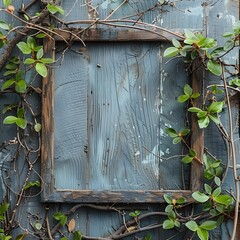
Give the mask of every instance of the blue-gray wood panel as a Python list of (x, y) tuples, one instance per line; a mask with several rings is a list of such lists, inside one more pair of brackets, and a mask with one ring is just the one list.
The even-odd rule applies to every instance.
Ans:
[[(176, 103), (176, 96), (182, 94), (183, 87), (187, 80), (182, 69), (182, 63), (174, 61), (174, 69), (162, 60), (163, 47), (162, 43), (114, 43), (110, 44), (100, 43), (89, 43), (84, 55), (78, 55), (73, 52), (66, 52), (61, 68), (55, 69), (55, 78), (54, 135), (54, 165), (55, 185), (57, 189), (130, 190), (152, 190), (183, 189), (181, 174), (176, 174), (175, 169), (181, 169), (181, 164), (178, 158), (166, 160), (167, 157), (177, 154), (182, 150), (180, 145), (173, 146), (165, 133), (166, 126), (178, 129), (185, 124), (185, 110), (184, 105)], [(77, 50), (81, 46), (77, 45), (73, 47)], [(171, 181), (166, 177), (172, 175)]]

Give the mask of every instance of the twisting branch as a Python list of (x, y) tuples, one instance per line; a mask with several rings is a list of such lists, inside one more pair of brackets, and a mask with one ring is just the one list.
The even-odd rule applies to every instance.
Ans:
[[(10, 58), (13, 51), (16, 46), (16, 44), (20, 42), (24, 36), (25, 35), (27, 35), (30, 31), (31, 29), (26, 26), (21, 32), (22, 33), (16, 33), (14, 37), (10, 40), (8, 44), (4, 49), (4, 50), (0, 59), (0, 71), (1, 71), (3, 67), (4, 67), (6, 63)], [(43, 9), (38, 18), (35, 19), (30, 22), (35, 25), (36, 25), (41, 23), (49, 14), (48, 10), (47, 9)]]

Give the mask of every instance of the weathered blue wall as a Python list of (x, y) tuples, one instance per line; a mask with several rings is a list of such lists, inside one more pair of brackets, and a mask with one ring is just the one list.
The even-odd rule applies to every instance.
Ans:
[[(55, 174), (56, 186), (61, 189), (95, 188), (128, 190), (129, 189), (182, 189), (181, 172), (175, 169), (180, 169), (179, 159), (168, 162), (164, 159), (178, 153), (179, 149), (170, 148), (170, 140), (167, 140), (164, 130), (169, 125), (178, 127), (179, 119), (184, 123), (184, 113), (175, 102), (173, 91), (179, 91), (188, 79), (180, 69), (181, 63), (177, 61), (165, 63), (162, 59), (162, 53), (166, 43), (123, 43), (87, 43), (88, 52), (80, 56), (67, 51), (64, 61), (60, 67), (56, 69), (56, 82), (55, 86), (56, 144)], [(160, 27), (181, 33), (185, 29), (197, 30), (222, 42), (221, 34), (231, 28), (233, 23), (239, 19), (239, 0), (211, 1), (180, 1), (148, 11), (141, 17), (144, 22), (153, 23)], [(76, 222), (76, 228), (86, 235), (98, 237), (107, 235), (122, 224), (124, 215), (128, 219), (128, 210), (139, 209), (143, 212), (150, 210), (159, 211), (164, 211), (164, 207), (157, 204), (142, 204), (137, 206), (129, 204), (123, 207), (128, 209), (120, 214), (116, 211), (109, 212), (91, 208), (81, 205), (77, 209), (72, 216)], [(43, 236), (39, 236), (37, 230), (32, 227), (38, 221), (42, 223), (48, 218), (46, 212), (66, 212), (77, 204), (51, 203), (45, 204), (41, 202), (40, 192), (37, 188), (34, 192), (26, 193), (17, 209), (15, 221), (17, 227), (14, 231), (16, 235), (23, 232), (29, 233), (26, 239), (45, 239), (47, 233)], [(29, 167), (25, 160), (25, 154), (21, 150), (17, 160), (12, 158), (15, 151), (15, 144), (2, 150), (0, 156), (1, 174), (2, 180), (0, 186), (0, 200), (7, 195), (10, 200), (13, 210)], [(77, 1), (63, 1), (62, 5), (65, 10), (65, 16), (59, 16), (65, 21), (73, 21), (77, 19), (106, 18), (111, 11), (119, 5), (122, 1), (105, 1), (95, 0), (88, 4), (82, 0)], [(157, 1), (151, 0), (129, 0), (125, 5), (113, 14), (112, 18), (117, 19), (123, 16), (136, 14), (155, 5)], [(206, 134), (206, 146), (219, 158), (226, 158), (225, 143), (213, 134), (214, 126)], [(15, 127), (0, 124), (0, 142), (7, 142), (15, 139), (16, 134)], [(86, 94), (90, 88), (93, 93), (92, 101), (99, 101), (96, 105), (75, 110), (74, 106), (77, 102), (86, 100)], [(40, 170), (40, 157), (33, 152), (30, 156), (30, 161), (37, 159), (29, 180), (39, 180)], [(142, 165), (137, 166), (135, 170), (139, 175), (131, 176), (131, 159), (128, 155), (135, 156), (138, 161), (147, 161), (148, 167), (144, 169)], [(230, 227), (224, 223), (222, 228), (213, 233), (213, 239), (227, 239)], [(29, 98), (36, 113), (41, 114), (41, 96), (34, 94)], [(178, 233), (159, 230), (152, 231), (153, 239), (165, 239)], [(5, 94), (1, 96), (1, 105), (18, 100)], [(84, 151), (85, 144), (93, 146), (90, 155), (93, 163), (89, 162)], [(37, 149), (40, 143), (36, 134), (29, 146)], [(233, 184), (231, 177), (227, 177), (224, 187), (229, 190)], [(147, 220), (143, 224), (161, 222), (161, 218), (155, 216), (152, 220)], [(86, 126), (82, 122), (95, 125), (91, 133), (87, 132)], [(144, 146), (156, 154), (162, 156), (161, 160), (140, 147)], [(226, 59), (230, 61), (239, 59), (237, 51)], [(87, 117), (90, 111), (94, 111), (93, 122), (89, 123)], [(117, 132), (108, 126), (114, 126), (115, 122), (122, 125)], [(27, 0), (13, 2), (16, 9)], [(187, 239), (187, 234), (176, 235), (175, 239)], [(50, 229), (56, 224), (49, 215)], [(41, 86), (41, 80), (33, 82), (35, 87)], [(143, 113), (133, 105), (143, 105)], [(0, 12), (2, 18), (9, 19), (10, 16)], [(29, 72), (26, 77), (30, 81), (34, 76)], [(115, 184), (114, 179), (118, 177), (124, 180)], [(159, 172), (155, 175), (156, 165), (161, 168)], [(93, 177), (99, 174), (98, 169), (101, 173), (97, 181)], [(142, 238), (146, 233), (139, 233), (137, 237)], [(73, 80), (77, 85), (65, 84)], [(59, 232), (53, 239), (61, 239)], [(133, 109), (131, 115), (127, 114), (126, 110)], [(82, 46), (78, 43), (73, 47), (77, 49)], [(80, 134), (84, 142), (76, 138)], [(158, 68), (161, 72), (154, 72), (154, 68)], [(121, 159), (124, 159), (124, 169), (122, 166)], [(236, 140), (240, 133), (236, 130)], [(139, 87), (145, 88), (139, 93)], [(115, 208), (121, 210), (121, 204)], [(125, 77), (127, 82), (120, 82)], [(0, 115), (2, 123), (4, 115)], [(104, 174), (112, 169), (112, 173)], [(158, 84), (164, 88), (158, 89)], [(99, 164), (94, 163), (99, 158)], [(113, 104), (108, 107), (107, 102)], [(65, 135), (66, 128), (69, 135)], [(110, 168), (103, 168), (109, 164)], [(124, 60), (125, 54), (129, 57)], [(143, 123), (149, 126), (144, 128)], [(92, 165), (90, 174), (89, 165)], [(139, 141), (138, 135), (143, 139)], [(121, 98), (115, 97), (121, 94)], [(85, 82), (79, 81), (84, 78)], [(107, 136), (109, 140), (105, 142)], [(104, 158), (105, 162), (100, 162)], [(106, 176), (107, 180), (102, 178)], [(140, 86), (137, 81), (141, 82)]]

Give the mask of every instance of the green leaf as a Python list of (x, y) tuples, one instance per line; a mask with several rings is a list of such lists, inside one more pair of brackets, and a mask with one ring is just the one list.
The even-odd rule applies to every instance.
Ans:
[(234, 42), (231, 38), (231, 40), (226, 41), (223, 47), (224, 51), (228, 51), (232, 49), (233, 47), (234, 49)]
[(22, 118), (24, 115), (24, 109), (23, 108), (19, 108), (17, 112), (17, 116), (18, 118)]
[(40, 33), (36, 35), (36, 38), (45, 38), (47, 36), (43, 33)]
[(34, 226), (37, 230), (41, 230), (42, 228), (42, 224), (38, 222), (37, 223), (36, 222)]
[(185, 96), (186, 95), (190, 97), (193, 93), (193, 91), (191, 87), (189, 86), (191, 85), (185, 84), (184, 89)]
[(198, 227), (197, 223), (194, 221), (189, 221), (185, 224), (187, 228), (194, 232), (197, 231)]
[(206, 192), (206, 193), (210, 195), (212, 192), (212, 187), (210, 185), (206, 184), (204, 184), (204, 188)]
[(197, 113), (198, 118), (202, 118), (206, 116), (207, 116), (208, 112), (206, 111), (201, 111)]
[(213, 201), (214, 200), (216, 202), (227, 206), (233, 203), (233, 198), (231, 196), (227, 195), (221, 195), (214, 197)]
[(35, 50), (33, 49), (36, 47), (36, 43), (34, 38), (30, 36), (28, 36), (27, 39), (27, 45), (31, 50)]
[(64, 215), (64, 214), (60, 212), (56, 212), (53, 216), (54, 219), (59, 221), (62, 226), (64, 226), (66, 224), (67, 220), (67, 216)]
[(193, 93), (191, 97), (191, 98), (195, 98), (194, 99), (199, 97), (200, 95), (200, 93)]
[(229, 85), (234, 85), (238, 87), (240, 87), (240, 79), (238, 78), (234, 78), (236, 79), (233, 79), (229, 81)]
[(170, 210), (167, 214), (169, 219), (175, 220), (176, 219), (176, 215), (173, 210)]
[(37, 63), (35, 67), (36, 71), (43, 77), (46, 77), (47, 75), (47, 70), (46, 66), (42, 63)]
[(200, 229), (201, 228), (205, 230), (212, 230), (216, 228), (217, 226), (217, 222), (215, 221), (209, 220), (204, 222), (200, 225)]
[(12, 4), (12, 0), (3, 0), (3, 3), (5, 7), (6, 7)]
[(203, 240), (208, 240), (209, 238), (208, 230), (207, 232), (205, 229), (199, 228), (197, 230), (197, 234), (200, 239)]
[(179, 221), (175, 220), (174, 223), (175, 226), (179, 228), (181, 225), (181, 223)]
[(9, 75), (16, 74), (16, 69), (12, 70), (11, 70), (4, 72), (3, 76), (8, 76)]
[(209, 196), (208, 196), (205, 194), (198, 191), (197, 191), (193, 193), (192, 196), (197, 202), (203, 203), (209, 200)]
[(210, 122), (209, 118), (207, 115), (206, 117), (199, 119), (198, 122), (199, 128), (202, 128), (200, 129), (204, 128), (208, 127), (208, 126)]
[(5, 30), (10, 30), (10, 29), (9, 25), (5, 22), (4, 21), (0, 21), (0, 28), (4, 29)]
[(181, 138), (179, 137), (175, 137), (177, 138), (174, 138), (172, 142), (174, 143), (172, 144), (177, 144), (181, 142)]
[(15, 83), (15, 80), (14, 79), (10, 79), (8, 80), (2, 85), (1, 90), (3, 91), (11, 86)]
[(187, 155), (188, 156), (183, 157), (181, 161), (182, 161), (182, 162), (187, 164), (192, 162), (193, 161), (193, 157), (191, 157)]
[[(19, 235), (18, 235), (15, 240), (22, 240), (29, 234), (27, 233), (23, 233)], [(6, 240), (5, 238), (4, 240)]]
[(197, 113), (201, 111), (203, 111), (199, 108), (195, 107), (191, 107), (187, 110), (190, 112), (194, 112)]
[(64, 9), (63, 11), (62, 7), (54, 5), (55, 4), (49, 3), (48, 3), (47, 7), (48, 11), (52, 14), (59, 13), (63, 15), (64, 13)]
[(175, 131), (176, 130), (172, 128), (168, 128), (164, 131), (166, 131), (167, 135), (173, 138), (177, 137), (178, 135), (179, 134)]
[(9, 204), (8, 203), (4, 203), (0, 205), (0, 214), (4, 214), (8, 209), (9, 208)]
[(180, 128), (179, 135), (184, 136), (185, 136), (189, 134), (191, 130), (188, 128), (182, 128), (181, 130)]
[(129, 215), (130, 216), (135, 218), (139, 216), (141, 213), (141, 211), (137, 210), (133, 211), (135, 212), (130, 212)]
[(222, 101), (220, 102), (214, 102), (209, 106), (207, 110), (208, 110), (208, 112), (218, 113), (222, 112), (222, 109), (224, 105), (224, 102)]
[(73, 234), (73, 239), (76, 240), (82, 240), (82, 233), (79, 231), (75, 231)]
[(23, 13), (24, 18), (28, 21), (30, 20), (30, 17), (28, 15), (24, 14)]
[(222, 68), (221, 64), (220, 64), (217, 62), (213, 60), (209, 60), (207, 63), (207, 67), (209, 71), (215, 75), (220, 76), (221, 76), (222, 72)]
[(219, 177), (215, 176), (214, 179), (215, 184), (218, 186), (222, 185), (221, 184), (221, 181)]
[(151, 235), (146, 235), (148, 236), (145, 236), (143, 240), (153, 240)]
[(31, 58), (27, 58), (24, 60), (24, 64), (31, 64), (35, 63), (35, 60)]
[(182, 103), (188, 100), (190, 97), (186, 95), (180, 95), (177, 99), (178, 102)]
[(16, 70), (18, 66), (17, 64), (13, 63), (9, 63), (6, 65), (6, 69), (11, 70)]
[(14, 116), (8, 116), (3, 120), (3, 124), (11, 124), (16, 123), (16, 122), (18, 118)]
[(26, 190), (32, 187), (37, 186), (35, 187), (40, 187), (40, 182), (38, 181), (34, 181), (36, 182), (30, 182), (25, 185), (24, 189)]
[(166, 206), (165, 211), (167, 213), (173, 210), (173, 206), (174, 205), (170, 204)]
[(23, 54), (30, 54), (31, 52), (31, 50), (28, 45), (24, 42), (19, 42), (17, 45), (17, 46)]
[(42, 58), (43, 56), (43, 48), (40, 48), (38, 51), (36, 56), (38, 60)]
[(185, 36), (187, 38), (191, 38), (196, 39), (196, 38), (195, 34), (191, 31), (187, 29), (184, 30)]
[(178, 204), (182, 204), (186, 203), (186, 198), (182, 197), (176, 200), (177, 205)]
[(225, 32), (223, 35), (223, 37), (231, 37), (235, 34), (232, 32)]
[(178, 56), (179, 50), (179, 49), (175, 47), (170, 47), (168, 48), (164, 51), (164, 55), (163, 56), (167, 58), (176, 56), (177, 54)]
[(25, 129), (27, 125), (27, 123), (26, 119), (21, 118), (17, 118), (16, 122), (17, 126), (18, 126), (23, 129)]
[(40, 123), (36, 123), (34, 126), (34, 130), (37, 132), (40, 132), (41, 130), (41, 124)]
[(169, 195), (168, 194), (164, 194), (163, 197), (165, 201), (169, 204), (173, 204), (172, 203), (173, 198)]
[(181, 47), (181, 43), (177, 40), (176, 39), (172, 39), (172, 43), (174, 47), (179, 48)]
[(40, 61), (45, 64), (49, 64), (54, 63), (54, 60), (51, 58), (42, 58)]
[(21, 80), (17, 82), (15, 86), (15, 88), (16, 92), (21, 93), (25, 93), (26, 91), (27, 86), (25, 80)]
[(219, 187), (215, 189), (212, 194), (214, 196), (212, 197), (216, 197), (220, 195), (221, 191), (221, 187)]
[(214, 123), (218, 125), (219, 123), (220, 125), (220, 121), (218, 117), (219, 116), (213, 115), (209, 115), (209, 117)]
[(196, 152), (192, 149), (189, 149), (189, 156), (194, 157), (196, 156)]
[(163, 222), (163, 229), (170, 229), (174, 228), (174, 224), (175, 225), (173, 220), (168, 220), (170, 219), (166, 220)]

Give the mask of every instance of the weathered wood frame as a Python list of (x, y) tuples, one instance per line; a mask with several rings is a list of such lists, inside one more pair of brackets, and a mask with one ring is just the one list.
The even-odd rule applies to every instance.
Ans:
[[(72, 190), (70, 189), (66, 190), (56, 189), (54, 183), (54, 109), (54, 68), (49, 68), (47, 77), (43, 79), (42, 102), (42, 140), (41, 163), (41, 173), (43, 181), (43, 185), (42, 200), (46, 202), (83, 202), (88, 203), (92, 202), (111, 203), (157, 203), (164, 202), (163, 195), (167, 193), (172, 195), (175, 199), (184, 196), (188, 201), (192, 201), (191, 194), (192, 192), (200, 189), (202, 184), (202, 177), (203, 167), (199, 162), (193, 161), (191, 169), (191, 186), (189, 190), (142, 190), (120, 191)], [(149, 32), (130, 30), (119, 30), (115, 32), (107, 30), (93, 29), (88, 29), (82, 33), (81, 38), (84, 41), (164, 41), (171, 38), (170, 33), (161, 32), (156, 34)], [(191, 147), (196, 151), (198, 159), (202, 159), (203, 154), (204, 138), (203, 131), (198, 128), (195, 116), (192, 116), (192, 128)], [(55, 41), (60, 41), (72, 39), (78, 41), (80, 40), (63, 31), (58, 31), (58, 36), (53, 40), (44, 41), (45, 52), (54, 58), (55, 52)], [(198, 71), (194, 71), (192, 75), (192, 86), (194, 91), (202, 92), (203, 86), (202, 86), (204, 75), (204, 70), (198, 68)], [(200, 99), (197, 105), (200, 106), (202, 101)]]

